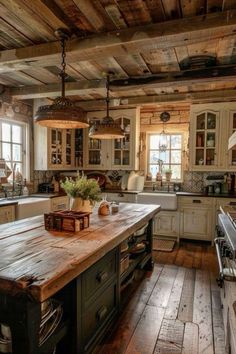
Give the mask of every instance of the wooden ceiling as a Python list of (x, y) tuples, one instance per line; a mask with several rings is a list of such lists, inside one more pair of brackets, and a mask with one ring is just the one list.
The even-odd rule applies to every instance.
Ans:
[(58, 76), (61, 60), (61, 50), (60, 43), (54, 34), (55, 30), (61, 27), (68, 29), (72, 34), (66, 45), (67, 79), (66, 94), (87, 110), (104, 108), (105, 88), (105, 75), (109, 70), (114, 72), (110, 88), (112, 101), (110, 105), (115, 107), (180, 102), (197, 102), (231, 100), (236, 100), (236, 0), (25, 0), (0, 0), (0, 84), (9, 87), (11, 95), (18, 99), (29, 99), (41, 97), (53, 98), (60, 95), (60, 84)]

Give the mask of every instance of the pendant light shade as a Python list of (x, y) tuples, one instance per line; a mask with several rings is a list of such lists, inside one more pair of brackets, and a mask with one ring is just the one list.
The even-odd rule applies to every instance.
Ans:
[(160, 119), (163, 123), (163, 130), (160, 135), (159, 144), (159, 149), (161, 152), (165, 152), (167, 150), (168, 142), (167, 135), (166, 135), (164, 127), (165, 127), (165, 123), (170, 120), (170, 114), (167, 112), (162, 112), (160, 116)]
[(65, 129), (74, 128), (85, 128), (89, 126), (86, 116), (86, 112), (81, 108), (75, 106), (74, 102), (69, 99), (65, 97), (65, 84), (66, 74), (65, 70), (66, 66), (65, 59), (66, 55), (65, 50), (65, 42), (69, 36), (66, 30), (62, 29), (56, 30), (56, 35), (60, 38), (62, 50), (62, 68), (60, 73), (61, 81), (61, 88), (62, 90), (61, 97), (56, 98), (51, 105), (40, 106), (37, 111), (34, 118), (37, 123), (43, 126), (50, 128), (67, 128)]
[(109, 97), (109, 74), (107, 75), (106, 86), (107, 90), (106, 105), (106, 117), (103, 118), (101, 122), (95, 122), (91, 127), (89, 131), (89, 136), (90, 138), (99, 139), (117, 139), (124, 138), (125, 136), (124, 131), (119, 124), (118, 124), (114, 121), (112, 117), (109, 116), (109, 104), (110, 100)]

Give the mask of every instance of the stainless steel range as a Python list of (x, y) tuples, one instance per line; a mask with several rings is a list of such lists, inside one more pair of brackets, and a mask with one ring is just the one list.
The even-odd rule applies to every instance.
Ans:
[(215, 243), (219, 267), (219, 276), (217, 280), (218, 284), (221, 288), (221, 299), (223, 312), (224, 328), (225, 330), (226, 352), (232, 354), (236, 354), (236, 210), (225, 214), (218, 214), (218, 225), (216, 228), (216, 236)]

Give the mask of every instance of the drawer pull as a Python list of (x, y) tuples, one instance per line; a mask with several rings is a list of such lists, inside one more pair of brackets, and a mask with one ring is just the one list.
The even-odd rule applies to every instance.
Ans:
[(96, 278), (100, 283), (104, 281), (108, 278), (108, 273), (106, 272), (101, 272), (97, 274)]
[(201, 200), (193, 200), (193, 203), (201, 203)]
[(99, 321), (100, 321), (106, 316), (107, 312), (108, 311), (106, 306), (103, 306), (97, 311), (96, 316), (98, 320)]

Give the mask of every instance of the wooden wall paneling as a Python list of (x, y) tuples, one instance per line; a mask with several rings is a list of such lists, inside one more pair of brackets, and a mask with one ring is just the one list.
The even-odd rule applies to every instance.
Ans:
[(195, 291), (193, 309), (193, 322), (197, 324), (199, 328), (199, 352), (206, 354), (214, 354), (214, 348), (212, 330), (211, 302), (210, 288), (210, 284), (209, 275), (207, 271), (203, 270), (196, 270)]
[(166, 18), (170, 20), (170, 19), (174, 19), (182, 17), (181, 9), (180, 4), (178, 0), (162, 0), (162, 2)]
[(193, 320), (193, 300), (194, 296), (195, 276), (195, 272), (197, 272), (193, 269), (187, 269), (185, 275), (185, 277), (182, 291), (180, 303), (178, 313), (178, 319), (184, 322), (192, 322)]
[(198, 326), (195, 324), (190, 322), (186, 322), (188, 323), (185, 323), (184, 335), (183, 344), (182, 354), (194, 354), (199, 353), (198, 348), (199, 335), (198, 330)]
[(183, 17), (192, 17), (197, 15), (201, 15), (205, 13), (206, 13), (206, 7), (205, 9), (206, 1), (204, 0), (193, 1), (185, 0), (180, 0), (181, 8)]
[(160, 22), (165, 20), (165, 14), (163, 6), (162, 0), (146, 0), (147, 7), (149, 10), (151, 17), (154, 23), (155, 22)]
[(164, 319), (161, 328), (154, 352), (154, 354), (180, 354), (182, 353), (182, 349), (184, 332), (184, 323), (178, 320), (170, 320)]
[(95, 9), (91, 0), (73, 0), (76, 5), (80, 10), (86, 18), (89, 23), (90, 21), (90, 23), (94, 29), (98, 32), (105, 30), (105, 24), (102, 17), (96, 10), (96, 7)]

